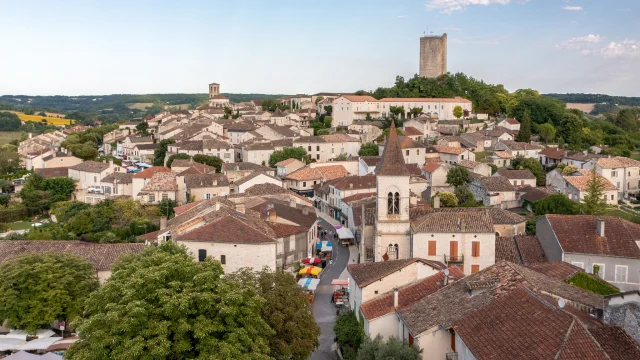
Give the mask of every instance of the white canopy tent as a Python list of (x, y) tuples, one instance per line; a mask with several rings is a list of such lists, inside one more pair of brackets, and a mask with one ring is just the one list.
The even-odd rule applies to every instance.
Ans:
[(303, 289), (308, 290), (315, 291), (319, 283), (320, 279), (310, 278), (303, 278), (298, 281), (298, 283)]
[(19, 346), (18, 350), (32, 351), (45, 350), (50, 346), (56, 342), (63, 339), (61, 337), (49, 337), (43, 338), (35, 339)]
[[(7, 338), (11, 338), (16, 339), (26, 340), (29, 334), (27, 331), (23, 330), (14, 330), (4, 336)], [(41, 329), (36, 331), (35, 337), (39, 338), (45, 338), (52, 337), (57, 334), (51, 330), (47, 329)]]
[(19, 346), (27, 342), (25, 340), (14, 338), (7, 338), (3, 335), (0, 335), (0, 352), (17, 350)]
[(343, 227), (335, 229), (337, 234), (338, 234), (339, 239), (343, 240), (348, 239), (353, 239), (354, 237), (353, 233), (347, 228)]

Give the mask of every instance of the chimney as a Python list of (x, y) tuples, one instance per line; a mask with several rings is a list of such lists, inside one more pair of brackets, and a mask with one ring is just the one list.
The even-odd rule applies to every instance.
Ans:
[(399, 293), (397, 288), (394, 288), (393, 306), (397, 309), (398, 308), (399, 300)]
[(268, 220), (272, 222), (275, 222), (277, 219), (277, 215), (275, 210), (274, 209), (270, 209), (267, 214), (268, 216)]
[(215, 210), (218, 211), (220, 210), (221, 205), (219, 201), (217, 201), (215, 205)]
[(350, 183), (349, 185), (349, 189), (353, 189), (353, 183)]
[(309, 207), (307, 206), (303, 206), (302, 211), (303, 215), (308, 215), (309, 213)]
[(114, 163), (113, 158), (110, 158), (109, 161), (109, 165), (110, 169), (113, 169), (114, 167)]
[(436, 195), (434, 198), (434, 204), (433, 208), (437, 209), (440, 208), (440, 199), (439, 195)]
[(605, 223), (604, 219), (598, 218), (596, 221), (596, 225), (597, 233), (599, 237), (605, 237)]
[(160, 230), (164, 230), (166, 228), (167, 224), (167, 218), (166, 216), (162, 216), (160, 219)]
[(28, 134), (28, 138), (31, 139), (33, 135), (31, 132), (29, 133)]
[(296, 208), (296, 202), (294, 198), (292, 197), (290, 197), (289, 206), (295, 208)]
[(243, 203), (236, 203), (235, 207), (237, 212), (244, 214), (245, 212), (245, 204)]

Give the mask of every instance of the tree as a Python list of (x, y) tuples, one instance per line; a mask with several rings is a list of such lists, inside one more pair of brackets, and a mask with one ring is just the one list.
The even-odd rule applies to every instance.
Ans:
[[(536, 186), (545, 186), (546, 180), (546, 173), (543, 168), (539, 161), (533, 158), (527, 158), (525, 159), (518, 159), (522, 161), (520, 161), (516, 164), (515, 169), (527, 169), (531, 171), (536, 177)], [(519, 158), (517, 156), (514, 160)]]
[(193, 161), (199, 163), (207, 165), (215, 168), (216, 172), (220, 173), (223, 161), (219, 158), (215, 156), (211, 156), (200, 154), (198, 154), (193, 156)]
[(546, 214), (562, 214), (573, 215), (578, 214), (578, 204), (575, 202), (567, 198), (562, 194), (554, 194), (545, 198), (534, 203), (532, 207), (534, 214), (538, 216)]
[(378, 156), (379, 154), (379, 146), (373, 143), (364, 143), (360, 148), (358, 154), (360, 156)]
[(153, 165), (156, 166), (164, 166), (164, 162), (167, 150), (168, 150), (168, 145), (174, 143), (174, 139), (164, 139), (166, 140), (161, 140), (158, 144), (158, 146), (154, 152), (154, 156)]
[(49, 253), (23, 255), (4, 263), (0, 265), (0, 318), (8, 320), (8, 327), (22, 329), (32, 333), (41, 328), (48, 328), (54, 320), (64, 320), (73, 322), (76, 317), (81, 315), (84, 301), (99, 285), (97, 276), (92, 265), (84, 259), (68, 254)]
[(348, 159), (347, 154), (344, 153), (340, 154), (332, 159), (335, 161), (347, 161)]
[(394, 117), (398, 119), (399, 115), (404, 114), (404, 107), (402, 106), (390, 106), (389, 109), (390, 113), (393, 114)]
[(20, 169), (20, 163), (19, 154), (15, 151), (0, 150), (0, 175), (12, 174), (13, 173)]
[(135, 126), (136, 132), (139, 136), (149, 136), (149, 134), (148, 130), (149, 126), (147, 122), (145, 121), (143, 121), (139, 123)]
[(454, 166), (449, 169), (447, 173), (447, 183), (452, 186), (456, 187), (465, 186), (469, 184), (472, 180), (471, 174), (466, 168), (459, 166)]
[(191, 156), (187, 155), (189, 154), (181, 153), (177, 153), (179, 154), (174, 154), (170, 156), (167, 160), (167, 162), (166, 166), (170, 168), (174, 160), (178, 159), (182, 159), (186, 160), (191, 159)]
[(309, 161), (307, 153), (303, 148), (295, 147), (284, 148), (284, 149), (280, 151), (276, 151), (272, 153), (269, 159), (269, 166), (275, 168), (275, 164), (281, 161), (286, 160), (290, 158), (294, 158), (302, 161), (308, 163)]
[(328, 106), (324, 106), (324, 109), (327, 114), (330, 115), (332, 114), (332, 105), (326, 105)]
[(463, 110), (461, 106), (458, 105), (454, 107), (453, 111), (453, 115), (458, 119), (462, 117), (464, 113), (463, 114)]
[(6, 179), (0, 179), (0, 192), (8, 192), (12, 185), (11, 181), (10, 181)]
[(498, 169), (497, 165), (493, 164), (489, 164), (489, 165), (491, 168), (491, 173), (492, 175), (496, 173)]
[(531, 140), (531, 121), (530, 114), (528, 110), (526, 110), (520, 120), (520, 129), (516, 138), (516, 141), (529, 143)]
[(178, 204), (174, 201), (170, 199), (164, 199), (159, 203), (158, 210), (158, 215), (161, 216), (165, 216), (169, 219), (174, 217), (175, 213), (174, 209), (177, 205)]
[(576, 114), (567, 112), (564, 116), (562, 120), (558, 129), (558, 135), (565, 141), (569, 148), (579, 150), (581, 150), (582, 142), (581, 136), (583, 124), (582, 121)]
[(413, 107), (415, 108), (411, 108), (409, 112), (410, 112), (411, 116), (414, 117), (414, 118), (419, 116), (423, 112), (423, 108), (421, 107)]
[(223, 270), (219, 262), (209, 258), (197, 263), (184, 247), (168, 242), (157, 247), (148, 247), (142, 253), (123, 255), (112, 267), (113, 272), (108, 281), (87, 299), (83, 319), (79, 320), (78, 331), (80, 338), (64, 356), (70, 359), (192, 359), (196, 358), (237, 359), (269, 359), (268, 339), (275, 333), (261, 317), (264, 301), (254, 289), (243, 286), (235, 280), (223, 278)]
[(324, 127), (327, 128), (331, 128), (332, 126), (332, 122), (333, 120), (331, 116), (325, 116), (324, 119)]
[(36, 173), (29, 176), (23, 188), (18, 195), (22, 200), (25, 207), (31, 211), (38, 212), (49, 209), (52, 204), (59, 201), (64, 201), (68, 200), (75, 189), (75, 183), (72, 179), (65, 177), (58, 177), (46, 179)]
[(318, 96), (316, 99), (315, 104), (319, 103), (320, 101), (324, 100), (324, 96)]
[[(275, 332), (269, 339), (270, 356), (276, 359), (283, 359), (306, 360), (319, 345), (318, 338), (321, 330), (314, 320), (312, 310), (306, 292), (297, 284), (296, 280), (292, 275), (279, 270), (274, 272), (267, 269), (257, 272), (245, 268), (228, 276), (246, 286), (256, 290), (265, 301), (262, 311), (262, 317)], [(282, 301), (285, 297), (288, 301)]]
[(421, 351), (416, 345), (410, 346), (394, 337), (390, 337), (386, 342), (379, 333), (374, 339), (366, 338), (361, 348), (358, 352), (357, 360), (384, 360), (388, 359), (401, 360), (421, 360)]
[(437, 192), (431, 199), (430, 203), (433, 208), (434, 204), (434, 200), (435, 196), (439, 196), (440, 200), (440, 207), (457, 207), (458, 205), (458, 199), (455, 194), (454, 194), (450, 192)]
[(591, 172), (588, 179), (586, 192), (582, 202), (583, 213), (590, 215), (600, 215), (604, 213), (607, 205), (605, 197), (605, 190), (606, 184), (603, 178), (598, 175), (594, 167)]
[(348, 314), (342, 315), (337, 317), (334, 327), (334, 331), (336, 336), (336, 340), (339, 345), (343, 347), (347, 347), (353, 350), (357, 351), (360, 347), (366, 336), (363, 328), (356, 317), (355, 312), (349, 312)]
[(458, 200), (458, 205), (462, 207), (474, 207), (478, 205), (478, 203), (475, 199), (473, 194), (467, 185), (462, 185), (464, 186), (459, 186), (454, 188), (454, 194)]
[(554, 126), (549, 123), (545, 123), (538, 126), (538, 132), (540, 136), (544, 139), (545, 143), (548, 143), (549, 141), (554, 139), (556, 134), (556, 130)]
[(0, 131), (16, 131), (20, 128), (21, 124), (21, 120), (16, 114), (8, 112), (0, 112)]
[(42, 190), (49, 192), (50, 196), (51, 203), (68, 200), (71, 196), (71, 195), (75, 190), (76, 183), (71, 178), (65, 177), (46, 178), (42, 183)]

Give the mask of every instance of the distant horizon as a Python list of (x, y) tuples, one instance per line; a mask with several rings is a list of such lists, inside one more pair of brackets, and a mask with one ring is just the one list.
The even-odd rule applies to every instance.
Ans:
[(307, 2), (248, 0), (240, 2), (204, 1), (149, 3), (118, 0), (103, 2), (24, 0), (17, 2), (4, 2), (0, 18), (0, 32), (11, 35), (3, 39), (4, 56), (0, 57), (0, 94), (39, 94), (43, 96), (92, 96), (79, 94), (195, 94), (207, 91), (207, 83), (219, 82), (223, 93), (286, 94), (328, 92), (366, 90), (392, 86), (397, 75), (407, 79), (419, 72), (419, 37), (447, 33), (447, 72), (460, 72), (492, 84), (502, 84), (510, 91), (531, 88), (543, 93), (564, 93), (617, 94), (640, 97), (640, 21), (626, 21), (627, 14), (640, 13), (640, 1), (560, 0), (430, 0), (396, 2), (355, 0), (348, 2), (330, 0), (321, 6)]

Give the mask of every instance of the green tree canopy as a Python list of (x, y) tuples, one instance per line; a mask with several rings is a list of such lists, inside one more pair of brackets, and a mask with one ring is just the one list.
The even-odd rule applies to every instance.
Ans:
[(13, 328), (22, 329), (32, 333), (41, 328), (48, 328), (54, 320), (68, 320), (75, 326), (74, 319), (81, 315), (84, 301), (99, 285), (97, 276), (92, 265), (83, 259), (69, 254), (35, 254), (23, 255), (0, 265), (0, 318), (8, 320), (8, 325)]
[[(306, 360), (319, 345), (318, 338), (321, 329), (315, 322), (307, 294), (297, 283), (293, 276), (280, 270), (274, 272), (267, 269), (257, 272), (245, 268), (228, 276), (232, 279), (237, 280), (244, 285), (257, 290), (259, 295), (266, 300), (262, 312), (262, 317), (275, 332), (269, 339), (270, 356), (276, 359), (283, 359)], [(286, 297), (287, 301), (283, 301)]]
[(549, 141), (554, 139), (556, 134), (556, 130), (554, 126), (552, 124), (548, 123), (543, 123), (545, 124), (540, 124), (538, 127), (538, 132), (540, 136), (544, 139), (545, 143), (548, 143)]
[(167, 150), (168, 150), (168, 145), (173, 143), (176, 142), (172, 139), (164, 139), (166, 140), (161, 140), (158, 144), (158, 146), (154, 152), (154, 156), (153, 165), (156, 166), (164, 166), (164, 162)]
[(136, 132), (139, 136), (149, 136), (149, 131), (148, 133), (149, 126), (147, 122), (145, 121), (143, 121), (139, 123), (135, 126)]
[(157, 247), (149, 247), (140, 254), (124, 255), (113, 267), (113, 274), (104, 285), (87, 299), (83, 320), (79, 320), (78, 332), (81, 337), (64, 356), (70, 359), (191, 359), (198, 358), (221, 359), (269, 359), (269, 339), (274, 333), (261, 317), (264, 300), (252, 289), (242, 286), (236, 281), (222, 277), (223, 271), (219, 262), (209, 258), (202, 262), (195, 262), (185, 248), (169, 242)]
[[(546, 180), (546, 173), (537, 159), (531, 158), (524, 158), (520, 157), (520, 158), (516, 157), (516, 159), (521, 161), (516, 162), (514, 168), (517, 169), (527, 169), (531, 171), (536, 177), (536, 186), (545, 186)], [(512, 161), (512, 166), (514, 165)]]
[(0, 112), (0, 131), (17, 131), (21, 125), (21, 121), (17, 115), (13, 113), (7, 112)]
[(447, 183), (452, 186), (456, 187), (468, 185), (472, 181), (472, 177), (470, 172), (465, 168), (461, 166), (454, 166), (449, 169), (447, 173)]
[(281, 161), (286, 160), (290, 158), (294, 158), (300, 160), (304, 162), (309, 163), (309, 158), (306, 151), (302, 148), (298, 147), (288, 147), (280, 151), (276, 151), (272, 153), (269, 159), (269, 166), (275, 168), (275, 164)]
[(525, 110), (520, 120), (520, 129), (516, 138), (516, 141), (529, 143), (531, 140), (531, 120), (529, 111)]
[(579, 213), (578, 204), (575, 202), (566, 198), (566, 196), (562, 194), (555, 194), (547, 197), (534, 203), (532, 207), (534, 214), (538, 216), (546, 214), (561, 214), (574, 215)]
[(221, 159), (216, 156), (211, 156), (200, 154), (198, 154), (193, 156), (193, 161), (199, 163), (207, 165), (215, 168), (217, 173), (220, 173), (223, 162)]
[(421, 360), (421, 350), (416, 346), (410, 346), (394, 337), (384, 340), (380, 334), (373, 339), (366, 338), (358, 353), (357, 360), (385, 360), (389, 359), (398, 360)]
[(605, 197), (604, 198), (606, 185), (604, 179), (597, 175), (594, 167), (589, 175), (586, 192), (582, 202), (582, 208), (584, 213), (590, 215), (600, 215), (604, 213), (607, 205)]
[(453, 110), (453, 115), (458, 119), (462, 117), (464, 113), (462, 107), (458, 105), (456, 105)]
[(379, 148), (377, 144), (371, 143), (364, 143), (360, 148), (358, 154), (360, 156), (378, 156), (379, 154)]
[(437, 196), (441, 197), (440, 198), (440, 207), (457, 207), (458, 205), (458, 199), (454, 193), (448, 192), (438, 192), (433, 196), (430, 201), (430, 204), (433, 208), (434, 204), (434, 198)]
[(5, 149), (0, 150), (0, 175), (4, 175), (11, 174), (17, 171), (20, 167), (20, 163), (19, 154), (15, 151)]
[(55, 202), (68, 200), (75, 189), (75, 183), (72, 179), (65, 177), (58, 177), (45, 179), (36, 173), (32, 173), (27, 179), (23, 188), (18, 195), (27, 209), (37, 212), (48, 209)]
[(167, 160), (166, 166), (170, 168), (174, 160), (178, 159), (182, 159), (186, 160), (191, 159), (191, 156), (187, 155), (189, 154), (181, 153), (177, 153), (179, 154), (174, 154), (170, 156)]
[(364, 330), (353, 312), (349, 312), (348, 314), (338, 316), (335, 323), (334, 328), (337, 343), (344, 347), (348, 347), (354, 350), (359, 349), (366, 336)]
[(454, 195), (457, 197), (459, 206), (464, 207), (475, 207), (479, 205), (475, 198), (468, 185), (459, 186), (454, 188)]

